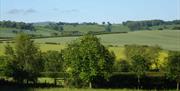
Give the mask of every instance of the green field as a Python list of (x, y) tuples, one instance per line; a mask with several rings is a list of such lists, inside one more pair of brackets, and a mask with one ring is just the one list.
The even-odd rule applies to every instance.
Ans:
[[(108, 34), (98, 35), (96, 36), (100, 38), (102, 44), (104, 44), (109, 50), (114, 52), (116, 56), (116, 61), (118, 61), (121, 59), (126, 59), (126, 57), (124, 52), (125, 48), (123, 46), (127, 44), (131, 44), (146, 45), (152, 46), (157, 45), (164, 49), (164, 50), (160, 52), (158, 59), (158, 63), (160, 66), (164, 64), (165, 62), (165, 58), (169, 57), (168, 56), (168, 54), (166, 50), (180, 51), (180, 30), (165, 30), (161, 31), (157, 30), (158, 31), (154, 30), (152, 31), (137, 31), (125, 33), (115, 34)], [(50, 50), (60, 51), (65, 48), (66, 48), (68, 43), (71, 43), (72, 41), (77, 39), (79, 37), (54, 37), (50, 38), (45, 38), (33, 39), (42, 52), (46, 52)], [(13, 88), (7, 87), (9, 88), (0, 88), (0, 91), (148, 91), (146, 90), (124, 89), (86, 89), (58, 88)], [(1, 32), (0, 30), (0, 37), (5, 37), (10, 36), (8, 37), (13, 37), (16, 35), (9, 31), (2, 30)], [(38, 79), (39, 83), (43, 83), (45, 82), (52, 83), (55, 81), (51, 78), (40, 78)], [(43, 31), (43, 29), (33, 33), (37, 34), (41, 34), (48, 35), (49, 37), (50, 32), (54, 32), (55, 31), (47, 30)], [(5, 42), (1, 42), (0, 45), (0, 55), (4, 55), (5, 50), (4, 48), (6, 44)], [(121, 27), (117, 26), (116, 28), (114, 24), (114, 30), (117, 30)], [(87, 26), (81, 26), (84, 32)], [(71, 31), (70, 26), (68, 26), (66, 30), (69, 31)], [(150, 91), (158, 91), (156, 90), (147, 90)], [(161, 90), (164, 91), (169, 91), (167, 90)], [(176, 91), (174, 90), (168, 90), (171, 91)], [(57, 43), (58, 44), (53, 44), (53, 43)], [(99, 30), (101, 31), (100, 27)], [(11, 44), (12, 46), (14, 45), (12, 44)], [(46, 44), (49, 43), (51, 44)]]
[[(105, 26), (103, 25), (75, 25), (77, 26), (69, 25), (64, 25), (63, 27), (65, 32), (68, 31), (78, 31), (82, 33), (86, 33), (90, 31), (98, 32), (103, 31), (105, 31)], [(53, 36), (50, 34), (54, 33), (56, 33), (60, 34), (61, 32), (56, 31), (50, 28), (40, 26), (36, 26), (36, 28), (35, 26), (36, 32), (32, 31), (25, 31), (26, 33), (35, 35), (48, 36)], [(11, 31), (14, 31), (12, 30), (20, 31), (19, 29), (13, 28), (6, 28), (0, 27), (0, 37), (14, 37), (17, 35)], [(120, 24), (113, 24), (112, 27), (112, 32), (122, 32), (129, 31), (129, 28)]]
[[(110, 34), (98, 35), (98, 37), (102, 40), (100, 41), (108, 47), (108, 45), (112, 45), (113, 46), (109, 47), (109, 50), (114, 51), (117, 57), (116, 59), (120, 59), (120, 58), (124, 59), (125, 57), (123, 51), (124, 51), (124, 47), (123, 46), (127, 44), (131, 44), (148, 45), (158, 45), (164, 49), (169, 50), (180, 51), (180, 31), (178, 30), (173, 30), (169, 31), (143, 31), (131, 32), (123, 34)], [(50, 38), (34, 39), (37, 44), (43, 52), (50, 50), (55, 50), (60, 51), (60, 50), (65, 48), (67, 44), (79, 37), (56, 37), (54, 38)], [(0, 55), (3, 55), (4, 53), (4, 49), (5, 43), (0, 43)], [(48, 42), (59, 43), (59, 45), (49, 44), (45, 44), (45, 42)]]
[[(37, 44), (40, 48), (42, 52), (46, 52), (50, 50), (56, 51), (60, 51), (66, 47), (65, 45), (61, 45), (47, 44)], [(116, 56), (117, 61), (119, 59), (125, 59), (124, 50), (124, 48), (122, 47), (109, 47), (109, 50), (114, 52)], [(0, 43), (0, 55), (4, 55), (5, 49), (4, 48), (6, 44), (7, 43)]]
[[(132, 44), (147, 45), (154, 46), (152, 45), (157, 45), (163, 48), (163, 49), (170, 50), (179, 51), (180, 49), (180, 31), (178, 30), (165, 30), (163, 31), (140, 31), (132, 32), (121, 34), (110, 34), (98, 35), (99, 39), (100, 38), (102, 43), (106, 45), (113, 45), (122, 46), (128, 44)], [(72, 41), (79, 37), (57, 37), (55, 38), (49, 38), (35, 39), (35, 42), (40, 43), (51, 42), (60, 43), (60, 44), (64, 45), (71, 42)]]

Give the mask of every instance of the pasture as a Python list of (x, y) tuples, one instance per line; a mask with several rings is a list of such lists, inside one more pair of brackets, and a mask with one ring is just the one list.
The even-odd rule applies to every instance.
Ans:
[[(123, 34), (110, 34), (98, 35), (98, 36), (101, 40), (102, 43), (109, 48), (109, 50), (114, 52), (116, 56), (116, 60), (122, 59), (126, 59), (124, 53), (124, 48), (123, 46), (127, 44), (131, 44), (146, 45), (151, 45), (149, 46), (157, 45), (161, 47), (166, 50), (170, 50), (179, 51), (180, 49), (180, 31), (178, 30), (171, 30), (167, 31), (141, 31), (131, 32)], [(54, 38), (48, 38), (34, 39), (34, 40), (43, 52), (45, 52), (49, 50), (53, 50), (60, 51), (66, 47), (68, 43), (69, 43), (79, 37), (56, 37)], [(4, 53), (4, 49), (5, 43), (0, 43), (0, 55), (3, 55)], [(57, 44), (44, 44), (48, 42), (53, 43), (59, 43)], [(163, 58), (165, 54), (161, 53), (163, 60)]]
[[(82, 33), (86, 33), (90, 31), (98, 32), (105, 31), (106, 26), (104, 25), (75, 25), (77, 26), (69, 25), (65, 25), (63, 26), (63, 30), (64, 32), (73, 31), (77, 31)], [(30, 34), (44, 36), (53, 36), (50, 34), (54, 33), (56, 33), (60, 34), (61, 32), (55, 30), (50, 28), (39, 26), (37, 26), (35, 27), (36, 31), (24, 31), (25, 33)], [(16, 35), (17, 34), (13, 32), (14, 30), (18, 31), (22, 31), (21, 30), (14, 28), (6, 28), (0, 27), (0, 37), (15, 37)], [(130, 31), (128, 27), (126, 26), (124, 26), (120, 24), (113, 24), (112, 27), (112, 32), (121, 32)]]
[[(50, 51), (51, 50), (56, 51), (60, 51), (65, 48), (66, 48), (66, 45), (62, 45), (48, 44), (37, 44), (37, 46), (39, 46), (41, 51), (44, 52)], [(124, 47), (109, 47), (109, 50), (114, 52), (116, 56), (117, 61), (119, 59), (125, 59), (124, 51)], [(0, 55), (4, 55), (5, 49), (5, 47), (6, 43), (0, 43)]]
[[(123, 46), (127, 44), (132, 44), (145, 45), (154, 46), (152, 45), (157, 45), (161, 47), (166, 50), (170, 50), (179, 51), (180, 49), (180, 31), (178, 30), (166, 30), (162, 31), (140, 31), (132, 32), (121, 34), (110, 34), (98, 35), (98, 36), (101, 40), (101, 41), (104, 45)], [(63, 45), (69, 43), (73, 40), (74, 40), (79, 37), (58, 37), (54, 38), (49, 38), (35, 39), (35, 42), (40, 43), (51, 42), (63, 44)]]
[[(168, 31), (140, 31), (132, 32), (121, 34), (110, 34), (98, 35), (98, 36), (101, 40), (101, 41), (109, 50), (114, 52), (116, 56), (116, 60), (118, 61), (121, 59), (126, 59), (125, 53), (124, 52), (124, 48), (123, 46), (127, 44), (149, 45), (158, 45), (164, 49), (166, 49), (159, 53), (158, 64), (158, 66), (162, 66), (165, 62), (165, 58), (169, 55), (166, 52), (166, 50), (172, 50), (179, 51), (180, 49), (180, 31), (178, 30), (170, 30)], [(66, 48), (67, 44), (74, 40), (78, 38), (79, 37), (57, 37), (53, 38), (48, 38), (34, 39), (35, 42), (42, 52), (46, 52), (50, 50), (60, 51), (65, 48)], [(30, 91), (147, 91), (145, 90), (125, 89), (81, 89), (57, 88), (26, 88), (22, 89), (16, 88), (0, 88), (4, 91), (27, 91), (27, 90)], [(5, 50), (4, 47), (7, 44), (3, 42), (1, 42), (0, 45), (0, 55), (3, 55)], [(53, 83), (53, 81), (50, 77), (49, 79), (38, 79), (41, 81), (39, 82), (44, 82), (46, 80), (49, 82)], [(153, 91), (157, 91), (155, 90), (150, 90)], [(11, 44), (12, 46), (14, 45), (12, 44)], [(172, 91), (174, 90), (169, 90)]]

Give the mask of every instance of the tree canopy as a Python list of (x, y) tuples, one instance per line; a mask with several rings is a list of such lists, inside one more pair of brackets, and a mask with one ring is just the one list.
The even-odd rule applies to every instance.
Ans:
[(32, 23), (16, 22), (10, 21), (0, 21), (0, 27), (13, 28), (25, 30), (28, 30), (35, 31), (35, 28)]
[(132, 60), (132, 56), (133, 57), (136, 55), (140, 55), (147, 61), (148, 65), (148, 66), (150, 69), (151, 70), (158, 70), (156, 71), (160, 70), (158, 68), (157, 60), (159, 59), (157, 59), (159, 55), (159, 53), (161, 50), (162, 49), (158, 46), (150, 46), (136, 45), (125, 45), (125, 54), (127, 58), (128, 61), (131, 61)]
[(5, 72), (6, 76), (8, 76), (13, 77), (16, 81), (21, 82), (25, 81), (24, 80), (36, 82), (37, 80), (38, 75), (39, 77), (39, 72), (42, 71), (43, 67), (43, 64), (41, 54), (39, 50), (39, 49), (30, 38), (28, 35), (24, 34), (21, 34), (16, 37), (14, 43), (15, 41), (15, 46), (13, 47), (8, 44), (5, 48), (5, 52), (7, 60), (6, 68)]
[(170, 79), (175, 80), (176, 80), (177, 84), (177, 91), (179, 90), (180, 76), (180, 52), (170, 52), (168, 59), (167, 68), (166, 73), (167, 71), (167, 75), (168, 75)]
[[(78, 39), (74, 42), (68, 45), (68, 46), (64, 51), (64, 59), (67, 64), (66, 65), (66, 71), (75, 82), (76, 85), (81, 83), (83, 87), (84, 86), (85, 86), (92, 81), (93, 77), (98, 76), (100, 76), (106, 78), (110, 75), (114, 61), (115, 58), (114, 53), (110, 52), (101, 44), (99, 39), (96, 36), (89, 34), (86, 35)], [(82, 81), (79, 83), (76, 81), (78, 80)]]
[(50, 74), (48, 76), (55, 78), (59, 77), (59, 72), (63, 72), (64, 70), (64, 62), (62, 57), (62, 53), (61, 53), (57, 51), (48, 51), (44, 53), (43, 57), (45, 61), (44, 66), (44, 71), (46, 72), (50, 72)]

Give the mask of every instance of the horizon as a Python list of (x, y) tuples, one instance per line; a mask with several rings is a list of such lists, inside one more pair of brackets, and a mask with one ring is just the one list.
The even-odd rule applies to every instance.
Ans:
[(72, 2), (74, 1), (68, 0), (48, 0), (44, 1), (40, 0), (25, 0), (27, 1), (21, 0), (0, 0), (0, 20), (8, 20), (13, 21), (30, 23), (43, 22), (60, 22), (58, 21), (67, 22), (76, 22), (80, 23), (85, 22), (95, 22), (100, 23), (104, 22), (119, 23), (130, 20), (134, 21), (149, 20), (162, 20), (166, 21), (179, 20), (180, 18), (180, 0), (153, 0), (149, 1), (139, 0), (134, 1), (128, 0), (124, 1), (124, 0), (119, 1), (117, 0), (109, 0), (105, 1), (101, 0), (95, 1), (96, 0), (87, 1), (79, 0)]
[[(18, 22), (31, 23), (56, 23), (60, 22), (67, 23), (80, 23), (78, 24), (85, 23), (93, 23), (102, 24), (102, 22), (87, 22), (89, 21), (85, 22), (71, 22), (57, 21), (44, 21), (30, 22), (19, 21), (5, 20), (0, 20), (1, 21), (5, 21)], [(162, 19), (152, 19), (148, 20), (129, 20), (120, 22), (112, 23), (113, 24), (122, 24), (123, 22), (132, 21), (147, 21), (156, 20), (160, 20)], [(161, 20), (167, 22), (169, 21), (173, 21), (175, 20)], [(110, 21), (104, 21), (102, 21), (106, 23)], [(176, 20), (180, 20), (180, 19), (174, 19)], [(111, 23), (112, 22), (110, 22), (110, 23)]]

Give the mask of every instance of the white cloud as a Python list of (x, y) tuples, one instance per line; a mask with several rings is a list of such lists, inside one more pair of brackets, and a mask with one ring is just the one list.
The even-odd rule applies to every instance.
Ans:
[(25, 10), (21, 9), (12, 9), (10, 10), (6, 13), (11, 14), (27, 14), (36, 13), (37, 11), (33, 9), (29, 9)]

